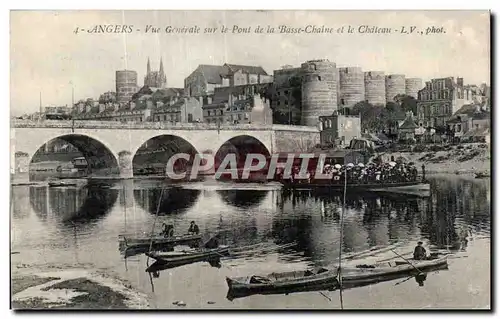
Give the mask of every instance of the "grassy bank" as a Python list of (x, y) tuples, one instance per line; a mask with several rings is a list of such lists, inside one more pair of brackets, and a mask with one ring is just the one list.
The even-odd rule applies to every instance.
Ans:
[(485, 173), (489, 174), (491, 170), (491, 149), (485, 144), (468, 144), (470, 145), (422, 146), (418, 145), (411, 149), (394, 152), (387, 152), (382, 155), (384, 160), (388, 160), (392, 157), (397, 158), (401, 156), (407, 160), (416, 164), (419, 170), (423, 164), (427, 173), (432, 174), (438, 174), (442, 173), (449, 174), (468, 174)]

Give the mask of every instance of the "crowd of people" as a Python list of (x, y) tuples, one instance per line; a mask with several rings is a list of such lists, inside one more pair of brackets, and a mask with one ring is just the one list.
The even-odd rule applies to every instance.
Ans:
[[(386, 183), (394, 183), (415, 182), (418, 178), (418, 170), (414, 162), (407, 163), (399, 162), (376, 163), (373, 162), (366, 164), (361, 163), (357, 164), (349, 163), (344, 165), (338, 164), (325, 164), (323, 174), (328, 174), (331, 178), (331, 183), (344, 183), (347, 176), (347, 182), (351, 184)], [(294, 166), (292, 170), (291, 178), (290, 182), (303, 182), (310, 183), (315, 180), (315, 172), (311, 170), (306, 174), (305, 178), (299, 178), (300, 167)], [(278, 178), (283, 180), (283, 171), (278, 171)], [(422, 165), (422, 174), (425, 179), (425, 167)]]

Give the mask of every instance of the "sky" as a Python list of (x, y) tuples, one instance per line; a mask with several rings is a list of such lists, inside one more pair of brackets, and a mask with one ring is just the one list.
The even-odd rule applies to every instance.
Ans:
[[(11, 114), (17, 115), (39, 111), (40, 91), (43, 105), (71, 105), (73, 88), (76, 101), (83, 98), (98, 98), (101, 93), (115, 90), (115, 71), (125, 69), (135, 70), (138, 74), (138, 85), (142, 87), (148, 56), (153, 70), (157, 70), (162, 57), (169, 87), (183, 87), (184, 79), (200, 64), (232, 64), (261, 65), (269, 74), (285, 65), (299, 66), (302, 62), (314, 59), (328, 59), (339, 66), (360, 66), (365, 71), (384, 71), (388, 74), (404, 74), (408, 77), (420, 77), (425, 81), (436, 77), (461, 76), (467, 84), (490, 83), (490, 17), (487, 11), (262, 11), (12, 11), (10, 16)], [(296, 34), (234, 34), (230, 32), (234, 25), (251, 28), (284, 25), (295, 28), (310, 25), (335, 28), (351, 26), (356, 29), (363, 25), (397, 29), (415, 26), (422, 31), (429, 27), (443, 28), (446, 33), (424, 35), (418, 34)], [(204, 27), (219, 27), (223, 25), (230, 28), (229, 33), (197, 34), (166, 34), (165, 27), (199, 26), (203, 32)], [(120, 33), (92, 34), (83, 32), (73, 33), (76, 28), (91, 29), (94, 25), (132, 24), (134, 31), (128, 34)], [(144, 33), (147, 24), (161, 28), (161, 33)]]

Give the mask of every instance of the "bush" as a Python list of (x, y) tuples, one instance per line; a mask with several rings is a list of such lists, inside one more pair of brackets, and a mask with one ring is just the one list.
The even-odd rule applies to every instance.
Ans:
[(413, 147), (413, 152), (422, 152), (426, 151), (426, 146), (421, 144), (417, 145)]
[(430, 151), (435, 152), (443, 151), (445, 149), (442, 146), (438, 145), (434, 145), (430, 147)]

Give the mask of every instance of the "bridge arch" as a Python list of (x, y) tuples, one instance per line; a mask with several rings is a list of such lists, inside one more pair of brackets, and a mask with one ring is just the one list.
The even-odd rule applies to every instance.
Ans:
[[(108, 176), (120, 176), (120, 165), (119, 156), (112, 151), (110, 146), (100, 140), (85, 134), (66, 134), (58, 136), (47, 141), (43, 145), (39, 146), (32, 156), (23, 153), (28, 161), (30, 168), (30, 180), (34, 179), (43, 178), (52, 175), (60, 176), (77, 177), (89, 175)], [(81, 154), (85, 159), (87, 168), (84, 168), (85, 162), (83, 162), (79, 173), (69, 171), (63, 172), (65, 164), (55, 168), (55, 173), (53, 167), (47, 168), (40, 168), (36, 171), (31, 169), (36, 163), (50, 161), (51, 157), (48, 153), (48, 147), (55, 144), (64, 145), (70, 144), (76, 150), (76, 154)], [(71, 162), (71, 153), (65, 158), (65, 153), (63, 150), (56, 158), (64, 161)]]
[(175, 162), (174, 168), (177, 173), (188, 171), (192, 165), (195, 158), (195, 155), (199, 153), (195, 146), (184, 138), (173, 134), (158, 134), (148, 139), (133, 152), (132, 166), (134, 176), (145, 175), (154, 175), (165, 176), (165, 169), (169, 159), (175, 154), (184, 153), (189, 155), (189, 160), (179, 159)]
[(271, 154), (270, 150), (267, 148), (265, 143), (257, 137), (244, 134), (238, 135), (224, 142), (218, 149), (215, 155), (215, 169), (217, 169), (222, 162), (225, 156), (229, 154), (235, 154), (238, 165), (238, 168), (242, 168), (244, 164), (247, 154), (253, 153), (257, 153), (269, 157)]

